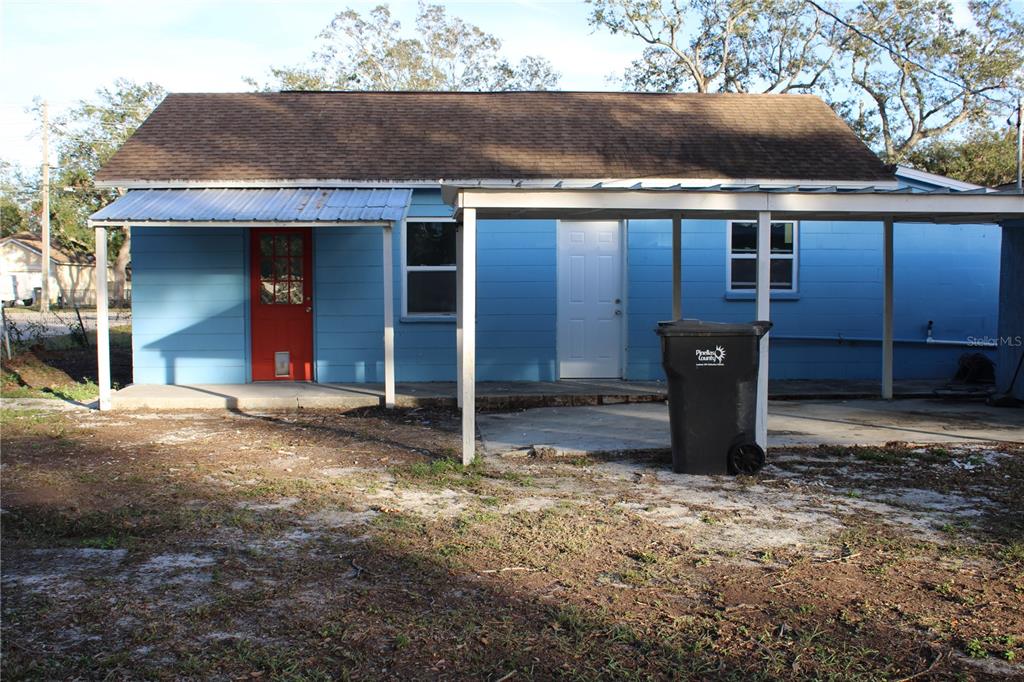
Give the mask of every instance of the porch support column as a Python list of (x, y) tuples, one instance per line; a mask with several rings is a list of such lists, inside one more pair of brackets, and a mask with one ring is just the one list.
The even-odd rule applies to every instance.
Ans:
[(891, 400), (893, 396), (894, 331), (893, 325), (894, 285), (894, 224), (892, 218), (884, 220), (883, 231), (883, 316), (881, 397), (886, 400)]
[(463, 313), (461, 301), (463, 291), (462, 254), (462, 228), (456, 224), (457, 233), (456, 244), (456, 295), (457, 299), (456, 310), (456, 333), (457, 365), (456, 372), (457, 378), (456, 399), (458, 408), (463, 407), (462, 380), (463, 336)]
[(394, 332), (393, 259), (393, 223), (387, 223), (382, 230), (383, 235), (382, 252), (383, 277), (384, 319), (384, 381), (385, 387), (384, 396), (385, 408), (393, 408), (395, 404)]
[[(757, 269), (756, 282), (756, 320), (770, 321), (770, 249), (771, 215), (770, 211), (760, 211), (758, 215), (756, 264)], [(767, 449), (767, 416), (769, 365), (769, 334), (764, 335), (760, 341), (758, 374), (756, 400), (756, 441), (763, 449)]]
[(97, 327), (96, 331), (99, 395), (99, 410), (104, 411), (111, 409), (111, 383), (109, 337), (108, 259), (107, 231), (105, 227), (95, 227), (95, 279), (97, 318)]
[(678, 320), (682, 318), (682, 294), (681, 271), (681, 251), (682, 247), (681, 240), (681, 232), (682, 214), (674, 214), (672, 220), (672, 320)]
[(471, 464), (475, 457), (475, 335), (476, 309), (476, 212), (474, 208), (465, 208), (459, 238), (461, 246), (458, 252), (459, 259), (457, 271), (461, 273), (457, 312), (462, 328), (461, 349), (459, 360), (459, 370), (462, 419), (462, 461), (465, 466)]

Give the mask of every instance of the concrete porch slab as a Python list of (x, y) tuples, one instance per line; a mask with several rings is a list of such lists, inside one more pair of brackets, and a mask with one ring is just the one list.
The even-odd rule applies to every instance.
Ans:
[[(331, 384), (280, 382), (260, 382), (248, 384), (216, 385), (131, 385), (112, 393), (113, 409), (122, 410), (237, 409), (241, 410), (320, 409), (349, 409), (383, 404), (383, 388), (381, 384)], [(484, 410), (502, 410), (665, 401), (666, 391), (664, 382), (597, 380), (564, 380), (556, 382), (478, 382), (477, 387), (477, 407)], [(860, 398), (877, 396), (880, 390), (878, 381), (781, 380), (770, 383), (770, 397), (779, 399), (808, 398)], [(436, 406), (455, 406), (456, 384), (447, 382), (399, 383), (396, 387), (396, 404), (401, 407)], [(895, 394), (900, 397), (930, 396), (939, 383), (931, 381), (902, 381), (895, 384)]]
[[(977, 442), (994, 441), (1024, 443), (1024, 410), (989, 407), (981, 403), (958, 403), (934, 400), (912, 399), (897, 401), (865, 400), (841, 401), (772, 401), (769, 405), (769, 446), (821, 445), (881, 445), (894, 440), (914, 443)], [(533, 409), (516, 413), (480, 415), (478, 422), (486, 454), (498, 454), (543, 446), (567, 453), (659, 449), (670, 448), (668, 408), (663, 402), (582, 407)]]
[(340, 385), (285, 382), (274, 382), (229, 385), (131, 385), (114, 392), (112, 396), (112, 410), (186, 410), (209, 409), (248, 410), (293, 410), (299, 408), (353, 408), (378, 406), (383, 394), (369, 388), (351, 390)]
[[(242, 410), (318, 409), (348, 409), (381, 405), (384, 397), (383, 385), (286, 382), (259, 382), (247, 384), (214, 385), (131, 385), (112, 393), (112, 407), (116, 410), (235, 409)], [(477, 384), (477, 406), (481, 409), (522, 409), (541, 406), (586, 405), (665, 400), (665, 388), (662, 382), (638, 382), (615, 380), (565, 380), (558, 382), (481, 382)], [(430, 382), (426, 383), (400, 383), (396, 385), (396, 403), (399, 407), (452, 406), (456, 405), (456, 383)]]

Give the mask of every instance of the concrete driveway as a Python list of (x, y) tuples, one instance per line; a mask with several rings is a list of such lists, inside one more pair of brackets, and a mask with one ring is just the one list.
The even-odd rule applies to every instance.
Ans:
[[(871, 400), (830, 401), (774, 401), (769, 404), (769, 446), (818, 445), (879, 445), (894, 441), (917, 443), (985, 442), (990, 441), (1024, 443), (1024, 409), (993, 408), (977, 402), (970, 403), (915, 399), (893, 401)], [(670, 448), (668, 409), (666, 403), (635, 403), (602, 406), (539, 408), (519, 412), (481, 415), (478, 424), (487, 454), (494, 454), (543, 446), (566, 452), (598, 452)]]

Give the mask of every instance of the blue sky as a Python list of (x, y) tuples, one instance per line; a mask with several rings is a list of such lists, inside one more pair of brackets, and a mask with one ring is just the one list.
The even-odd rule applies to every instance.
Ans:
[[(119, 77), (159, 83), (171, 91), (246, 91), (243, 76), (265, 77), (269, 66), (303, 63), (315, 46), (315, 37), (336, 13), (350, 6), (364, 13), (384, 0), (0, 0), (0, 158), (27, 166), (40, 163), (39, 138), (31, 136), (36, 124), (25, 111), (35, 96), (47, 98), (53, 111), (63, 110)], [(562, 75), (562, 88), (580, 90), (617, 89), (608, 77), (619, 73), (643, 50), (640, 41), (593, 31), (587, 23), (588, 5), (576, 0), (479, 0), (445, 3), (451, 15), (458, 16), (501, 38), (509, 59), (535, 53), (548, 58)], [(416, 0), (391, 0), (392, 12), (409, 27), (416, 13)], [(968, 21), (967, 0), (953, 0), (955, 22)]]
[[(0, 0), (0, 158), (27, 165), (39, 163), (39, 139), (30, 137), (35, 124), (24, 111), (36, 95), (48, 99), (52, 110), (64, 109), (119, 77), (157, 82), (172, 91), (238, 91), (247, 89), (242, 76), (264, 77), (269, 66), (302, 63), (315, 46), (315, 37), (337, 12), (349, 6), (364, 12), (381, 2), (335, 0)], [(562, 86), (567, 89), (614, 89), (606, 77), (623, 69), (642, 49), (637, 42), (592, 31), (586, 22), (587, 6), (580, 2), (522, 0), (518, 2), (450, 2), (448, 11), (500, 37), (510, 59), (533, 53), (547, 57), (563, 75)], [(414, 0), (391, 1), (392, 12), (409, 25), (417, 10)]]

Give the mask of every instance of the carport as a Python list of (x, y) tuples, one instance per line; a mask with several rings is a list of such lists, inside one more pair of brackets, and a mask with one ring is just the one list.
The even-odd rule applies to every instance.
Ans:
[[(458, 397), (461, 409), (462, 457), (464, 465), (473, 462), (476, 446), (476, 338), (476, 233), (478, 220), (521, 218), (615, 220), (654, 218), (672, 220), (672, 311), (664, 311), (676, 320), (684, 315), (681, 228), (684, 217), (757, 220), (755, 315), (759, 320), (771, 320), (769, 228), (773, 219), (790, 220), (871, 221), (882, 223), (883, 237), (882, 363), (881, 398), (893, 398), (893, 236), (895, 223), (932, 223), (940, 230), (942, 225), (992, 223), (1003, 227), (999, 312), (999, 390), (1007, 390), (1014, 369), (1024, 349), (1024, 309), (1019, 296), (1024, 287), (1024, 195), (979, 190), (962, 192), (897, 189), (852, 183), (840, 186), (743, 184), (704, 186), (667, 185), (649, 182), (574, 183), (570, 181), (443, 184), (444, 201), (453, 206), (459, 222), (457, 245), (457, 319)], [(766, 447), (770, 333), (761, 341), (757, 399), (757, 442)]]

